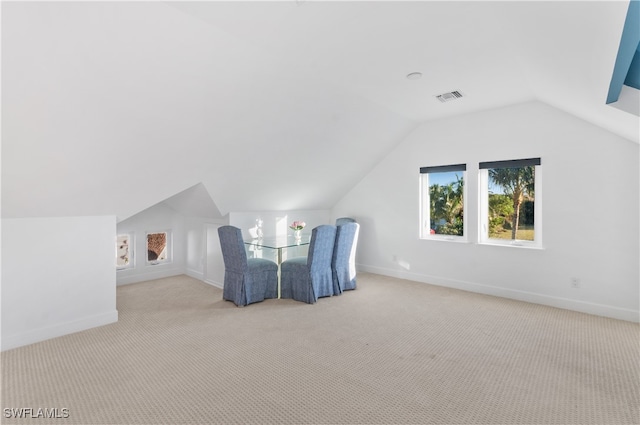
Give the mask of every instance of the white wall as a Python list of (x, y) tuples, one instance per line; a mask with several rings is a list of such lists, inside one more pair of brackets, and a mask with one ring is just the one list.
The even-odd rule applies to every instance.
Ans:
[(185, 273), (190, 276), (216, 286), (222, 287), (222, 278), (224, 271), (221, 254), (215, 244), (219, 245), (217, 238), (217, 227), (228, 223), (228, 218), (217, 220), (217, 219), (198, 217), (185, 217), (186, 246), (186, 268)]
[[(133, 233), (134, 248), (134, 267), (117, 271), (117, 285), (128, 284), (177, 275), (185, 273), (186, 246), (185, 217), (162, 202), (141, 212), (117, 224), (117, 234)], [(171, 261), (154, 265), (148, 264), (147, 259), (146, 234), (160, 231), (171, 231)]]
[(110, 323), (117, 322), (114, 257), (116, 219), (114, 215), (93, 217), (2, 219), (2, 350), (5, 350)]
[[(640, 250), (638, 145), (539, 102), (533, 102), (509, 107), (424, 123), (376, 167), (337, 204), (332, 212), (333, 217), (354, 216), (361, 224), (357, 261), (360, 270), (544, 304), (633, 321), (639, 321)], [(478, 163), (482, 161), (542, 157), (543, 250), (478, 245)], [(456, 164), (467, 163), (468, 204), (465, 215), (469, 223), (469, 244), (418, 239), (419, 213), (419, 170), (421, 166)], [(580, 278), (581, 288), (571, 288), (571, 277)]]

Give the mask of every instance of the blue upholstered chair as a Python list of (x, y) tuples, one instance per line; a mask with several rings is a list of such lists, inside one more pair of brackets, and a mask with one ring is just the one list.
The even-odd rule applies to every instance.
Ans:
[(351, 223), (355, 223), (356, 221), (355, 219), (348, 217), (343, 217), (336, 219), (336, 226), (339, 226), (343, 224)]
[(257, 258), (247, 258), (240, 228), (226, 225), (218, 228), (225, 269), (223, 296), (225, 300), (233, 301), (238, 306), (243, 306), (270, 298), (277, 298), (277, 273), (278, 267), (276, 263), (269, 260)]
[(297, 257), (284, 261), (281, 265), (281, 298), (293, 298), (293, 299), (311, 304), (316, 302), (318, 298), (333, 295), (333, 276), (331, 267), (336, 231), (336, 226), (328, 225), (321, 225), (313, 229), (307, 257)]
[(356, 250), (359, 232), (359, 224), (354, 222), (348, 222), (348, 223), (337, 226), (336, 238), (332, 261), (332, 267), (334, 286), (334, 295), (340, 295), (343, 291), (356, 289), (356, 275), (355, 260)]

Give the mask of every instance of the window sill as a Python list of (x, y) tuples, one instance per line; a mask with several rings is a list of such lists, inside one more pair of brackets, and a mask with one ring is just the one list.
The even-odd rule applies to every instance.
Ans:
[(161, 261), (147, 262), (146, 266), (149, 267), (159, 266), (162, 265), (171, 264), (171, 261), (170, 261), (164, 260), (166, 261)]
[(431, 237), (426, 237), (420, 238), (420, 240), (427, 241), (449, 242), (460, 243), (469, 243), (469, 239), (462, 237), (458, 237), (450, 236), (452, 237), (442, 236), (429, 236)]
[(482, 245), (491, 246), (511, 248), (521, 249), (544, 250), (545, 248), (540, 245), (522, 242), (509, 242), (505, 243), (501, 242), (485, 241), (481, 241), (483, 242), (478, 242), (478, 245)]

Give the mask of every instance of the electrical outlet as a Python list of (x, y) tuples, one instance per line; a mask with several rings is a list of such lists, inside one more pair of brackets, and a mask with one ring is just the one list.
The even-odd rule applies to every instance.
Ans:
[(579, 278), (574, 277), (572, 278), (571, 279), (571, 287), (575, 288), (579, 288), (581, 287), (581, 283)]

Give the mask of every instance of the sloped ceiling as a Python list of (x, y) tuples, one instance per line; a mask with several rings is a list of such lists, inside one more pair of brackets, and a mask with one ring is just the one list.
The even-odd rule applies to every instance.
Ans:
[(191, 217), (214, 218), (220, 218), (221, 214), (203, 184), (199, 183), (163, 201), (164, 204), (185, 216)]
[[(2, 217), (57, 216), (115, 214), (121, 220), (186, 190), (187, 198), (209, 194), (218, 215), (241, 210), (329, 209), (355, 184), (422, 121), (538, 99), (574, 114), (638, 143), (638, 117), (604, 105), (627, 9), (627, 2), (285, 2), (82, 2), (2, 3)], [(454, 89), (464, 93), (464, 98), (441, 104), (434, 96)], [(407, 73), (422, 71), (421, 80), (407, 80)]]

